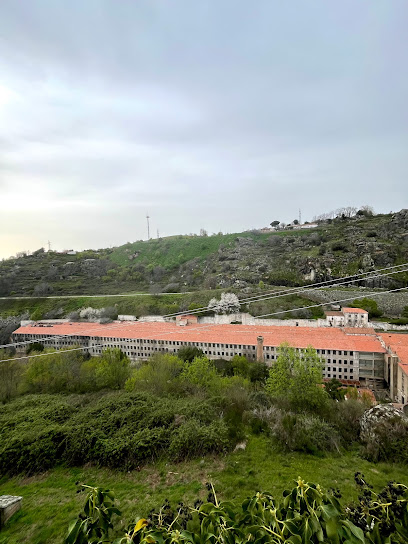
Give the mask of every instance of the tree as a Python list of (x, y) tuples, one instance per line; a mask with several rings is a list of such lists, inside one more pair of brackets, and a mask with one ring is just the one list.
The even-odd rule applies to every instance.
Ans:
[(184, 346), (179, 349), (177, 353), (177, 357), (182, 360), (182, 361), (191, 363), (196, 357), (200, 357), (204, 356), (204, 355), (203, 351), (196, 347), (190, 346)]
[(378, 304), (375, 300), (365, 297), (361, 299), (355, 299), (350, 306), (356, 308), (360, 308), (367, 311), (369, 315), (369, 318), (379, 317), (382, 315), (382, 311), (378, 308)]
[(325, 383), (325, 389), (328, 394), (333, 400), (337, 400), (339, 401), (344, 400), (345, 395), (346, 391), (343, 386), (343, 385), (338, 379), (334, 378), (331, 379), (331, 380)]
[(279, 349), (278, 357), (276, 361), (269, 371), (269, 377), (267, 380), (266, 388), (273, 398), (287, 399), (294, 410), (318, 410), (324, 406), (328, 399), (327, 393), (320, 385), (322, 382), (323, 362), (318, 356), (316, 350), (309, 346), (306, 350), (298, 350), (286, 344), (282, 344)]
[(220, 382), (220, 377), (213, 363), (205, 357), (196, 357), (190, 364), (185, 367), (180, 376), (181, 382), (186, 387), (194, 390), (199, 389), (210, 389), (216, 387)]
[(280, 224), (280, 221), (274, 220), (276, 221), (271, 222), (270, 225), (271, 226), (275, 228)]
[(44, 350), (44, 346), (42, 343), (38, 342), (34, 342), (30, 344), (29, 344), (26, 349), (26, 353), (27, 355), (34, 351), (35, 352), (43, 352)]
[(126, 355), (118, 348), (108, 348), (103, 351), (97, 369), (97, 380), (101, 388), (102, 387), (107, 387), (113, 389), (119, 389), (123, 388), (126, 381), (130, 376), (130, 361)]
[(240, 303), (238, 297), (233, 293), (221, 293), (221, 297), (220, 301), (215, 298), (211, 299), (208, 305), (208, 310), (213, 312), (217, 314), (226, 314), (239, 312), (240, 308)]
[(300, 224), (299, 223), (299, 222), (296, 218), (294, 221), (293, 219), (293, 224), (296, 225)]

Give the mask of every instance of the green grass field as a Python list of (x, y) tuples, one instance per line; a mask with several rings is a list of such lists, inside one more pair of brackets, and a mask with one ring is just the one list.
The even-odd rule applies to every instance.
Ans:
[(22, 495), (23, 507), (6, 525), (0, 534), (0, 544), (52, 544), (61, 542), (70, 520), (74, 519), (81, 509), (85, 495), (76, 493), (75, 481), (111, 489), (115, 492), (122, 515), (124, 528), (136, 515), (146, 515), (151, 508), (160, 506), (167, 497), (174, 506), (180, 499), (191, 504), (198, 496), (205, 500), (206, 495), (205, 482), (210, 481), (214, 483), (219, 498), (238, 502), (258, 490), (267, 490), (278, 496), (286, 488), (291, 487), (294, 479), (298, 477), (321, 484), (324, 488), (339, 487), (343, 495), (342, 502), (347, 503), (357, 498), (357, 490), (354, 484), (354, 472), (361, 471), (377, 490), (391, 479), (408, 484), (408, 466), (385, 464), (373, 464), (361, 459), (356, 452), (333, 456), (318, 457), (296, 453), (285, 454), (275, 451), (265, 437), (251, 437), (245, 450), (219, 457), (209, 456), (203, 459), (175, 464), (162, 461), (134, 472), (121, 472), (91, 467), (53, 469), (43, 474), (27, 478), (22, 476), (0, 479), (0, 494)]

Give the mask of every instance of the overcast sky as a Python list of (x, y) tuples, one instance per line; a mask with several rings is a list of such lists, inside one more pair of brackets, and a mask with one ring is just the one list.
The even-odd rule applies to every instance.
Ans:
[(54, 249), (108, 247), (147, 237), (146, 212), (151, 216), (151, 234), (163, 236), (205, 230), (231, 232), (268, 225), (272, 220), (290, 221), (296, 218), (301, 207), (303, 220), (342, 206), (370, 204), (379, 213), (408, 207), (408, 6), (407, 0), (343, 0), (339, 2), (323, 0), (211, 0), (0, 0), (0, 258), (46, 245), (49, 239)]

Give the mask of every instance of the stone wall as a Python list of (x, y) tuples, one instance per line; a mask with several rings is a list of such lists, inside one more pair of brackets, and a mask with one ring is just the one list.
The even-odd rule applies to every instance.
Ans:
[(377, 302), (379, 309), (383, 311), (383, 313), (391, 317), (396, 317), (400, 316), (404, 307), (408, 305), (408, 291), (403, 291), (392, 293), (377, 294), (373, 296), (369, 294), (373, 291), (367, 288), (340, 290), (342, 289), (332, 289), (323, 290), (321, 291), (315, 291), (307, 290), (307, 297), (320, 303), (325, 302), (329, 302), (346, 299), (350, 299), (349, 302), (341, 303), (344, 307), (355, 299), (367, 298), (371, 298)]

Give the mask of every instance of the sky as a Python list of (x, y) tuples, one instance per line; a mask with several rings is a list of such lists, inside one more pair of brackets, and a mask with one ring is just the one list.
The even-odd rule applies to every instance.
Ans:
[(0, 258), (49, 245), (55, 250), (109, 247), (147, 238), (146, 214), (150, 215), (151, 236), (210, 232), (236, 232), (268, 225), (273, 220), (291, 222), (301, 211), (303, 220), (345, 206), (371, 205), (378, 214), (408, 208), (408, 3), (404, 0), (344, 0), (335, 3), (324, 0), (255, 0), (170, 0), (0, 0)]

